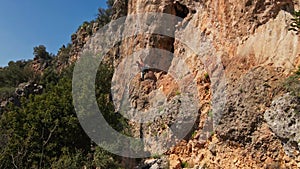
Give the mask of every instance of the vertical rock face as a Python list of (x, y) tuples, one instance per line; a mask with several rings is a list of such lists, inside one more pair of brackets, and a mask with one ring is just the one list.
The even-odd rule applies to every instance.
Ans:
[[(106, 58), (112, 59), (115, 67), (114, 81), (115, 101), (119, 102), (124, 98), (122, 91), (129, 90), (129, 99), (134, 110), (145, 111), (152, 108), (157, 109), (153, 114), (164, 110), (149, 102), (149, 97), (156, 98), (155, 90), (166, 91), (169, 85), (170, 90), (176, 93), (176, 89), (184, 94), (181, 89), (188, 89), (189, 93), (194, 93), (193, 99), (197, 99), (198, 117), (194, 133), (190, 133), (183, 141), (166, 153), (172, 157), (176, 156), (176, 162), (180, 161), (190, 167), (227, 168), (278, 168), (282, 167), (291, 168), (299, 168), (299, 148), (295, 149), (293, 157), (284, 153), (280, 131), (276, 132), (275, 122), (270, 117), (276, 117), (276, 109), (279, 105), (280, 99), (276, 101), (275, 97), (280, 97), (284, 91), (280, 86), (283, 80), (300, 64), (299, 59), (300, 49), (299, 36), (288, 30), (293, 10), (298, 8), (299, 1), (285, 0), (194, 0), (136, 0), (122, 1), (116, 0), (114, 19), (126, 14), (130, 15), (153, 12), (170, 14), (182, 18), (182, 22), (172, 22), (172, 38), (160, 35), (140, 34), (127, 38), (115, 45)], [(168, 63), (166, 68), (151, 75), (146, 72), (146, 76), (153, 76), (146, 81), (139, 82), (139, 69), (133, 64), (140, 58), (147, 64), (151, 65), (153, 60), (157, 62)], [(160, 133), (159, 123), (148, 124), (149, 129), (143, 133), (145, 137)], [(139, 52), (143, 50), (152, 48), (161, 49), (174, 55), (158, 55), (152, 51)], [(139, 136), (139, 131), (144, 128), (133, 124), (135, 136)], [(149, 22), (149, 27), (155, 30), (164, 26)], [(202, 138), (203, 131), (211, 131), (212, 119), (214, 126), (214, 132), (206, 133), (206, 137)], [(93, 40), (88, 43), (87, 48), (96, 48)], [(128, 71), (134, 72), (131, 79), (126, 79)], [(194, 89), (190, 87), (189, 82), (196, 84)], [(164, 99), (162, 105), (168, 104), (168, 99)], [(133, 58), (128, 62), (123, 61), (129, 58)], [(182, 168), (177, 164), (173, 164), (177, 168)], [(184, 44), (182, 39), (187, 39)], [(118, 110), (121, 105), (116, 105)], [(172, 109), (169, 104), (168, 110)], [(294, 136), (298, 138), (299, 133)], [(172, 99), (176, 98), (176, 94)]]

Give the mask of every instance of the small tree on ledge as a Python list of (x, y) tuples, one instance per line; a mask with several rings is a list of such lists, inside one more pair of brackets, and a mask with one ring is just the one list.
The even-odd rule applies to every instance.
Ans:
[(289, 30), (291, 30), (297, 32), (297, 34), (298, 34), (300, 30), (299, 31), (300, 27), (300, 10), (298, 11), (294, 11), (293, 18), (291, 19), (292, 23), (291, 22)]

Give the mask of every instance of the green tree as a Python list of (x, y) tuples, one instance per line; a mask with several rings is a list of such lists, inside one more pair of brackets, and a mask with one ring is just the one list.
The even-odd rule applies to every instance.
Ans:
[(14, 87), (18, 86), (18, 84), (32, 80), (34, 80), (34, 73), (30, 64), (30, 61), (26, 61), (20, 60), (22, 61), (15, 61), (17, 62), (11, 61), (9, 62), (7, 67), (0, 69), (0, 88), (3, 87)]
[[(23, 98), (21, 107), (17, 107), (12, 105), (8, 109), (0, 118), (0, 136), (1, 140), (0, 155), (0, 168), (63, 168), (67, 166), (70, 168), (81, 168), (78, 166), (105, 167), (103, 166), (117, 168), (119, 166), (117, 157), (92, 144), (91, 140), (84, 132), (79, 123), (73, 104), (71, 92), (72, 88), (72, 66), (70, 69), (58, 77), (58, 82), (47, 86), (46, 92), (40, 95), (31, 95), (27, 100)], [(119, 131), (123, 131), (126, 125), (126, 121), (122, 117), (115, 114), (113, 105), (109, 96), (111, 84), (110, 83), (113, 73), (113, 69), (101, 64), (96, 80), (97, 86), (96, 94), (99, 107), (104, 116), (111, 125)], [(47, 83), (51, 83), (52, 79), (48, 79)], [(43, 79), (49, 76), (42, 76)]]
[(129, 127), (127, 123), (128, 123), (127, 119), (122, 116), (114, 111), (114, 105), (112, 101), (111, 94), (111, 82), (113, 74), (113, 68), (107, 65), (102, 65), (99, 66), (99, 67), (95, 82), (96, 88), (96, 96), (99, 108), (107, 122), (116, 130), (125, 134), (128, 134), (126, 130)]
[(53, 56), (46, 51), (46, 47), (44, 45), (41, 45), (34, 47), (33, 51), (34, 49), (33, 55), (34, 53), (34, 58), (37, 59), (47, 60), (52, 59)]
[(103, 26), (110, 22), (111, 18), (111, 16), (113, 12), (112, 8), (114, 3), (114, 0), (109, 0), (105, 3), (107, 4), (107, 9), (102, 8), (98, 8), (98, 12), (96, 20), (99, 24), (101, 26)]
[(0, 69), (0, 100), (3, 99), (13, 96), (15, 89), (20, 83), (31, 81), (35, 81), (37, 76), (35, 74), (33, 70), (31, 65), (31, 61), (27, 61), (21, 60), (19, 61), (13, 62), (15, 61), (10, 61), (6, 67)]
[(97, 167), (111, 169), (109, 168), (115, 169), (119, 169), (121, 168), (120, 163), (119, 163), (113, 158), (112, 157), (114, 156), (104, 150), (100, 147), (96, 147), (96, 149), (94, 155), (94, 163), (93, 165)]
[(293, 95), (299, 98), (300, 98), (300, 81), (299, 83), (300, 75), (300, 66), (297, 71), (296, 70), (295, 74), (287, 78), (284, 83), (284, 88)]
[(70, 42), (67, 46), (66, 48), (64, 44), (59, 50), (57, 56), (57, 61), (63, 64), (67, 64), (69, 60), (70, 56), (71, 48), (72, 44), (71, 46)]
[(295, 32), (299, 33), (300, 23), (300, 11), (294, 11), (292, 20), (291, 21), (293, 22), (291, 22), (289, 30), (295, 31)]
[[(74, 65), (70, 66), (59, 73), (53, 63), (55, 61), (67, 62), (71, 51), (71, 44), (66, 47), (62, 47), (58, 53), (58, 57), (54, 59), (54, 55), (50, 54), (43, 45), (35, 46), (33, 53), (35, 59), (42, 63), (51, 63), (51, 66), (44, 70), (41, 76), (36, 77), (32, 68), (32, 61), (26, 61), (10, 62), (8, 67), (0, 68), (0, 93), (9, 94), (20, 83), (34, 80), (37, 83), (43, 85), (45, 89), (43, 93), (39, 95), (30, 95), (29, 98), (22, 98), (20, 107), (10, 104), (2, 113), (0, 117), (0, 169), (6, 168), (81, 168), (86, 165), (89, 169), (98, 167), (105, 168), (119, 168), (119, 158), (112, 154), (95, 145), (82, 129), (73, 106), (72, 89), (72, 78)], [(96, 93), (98, 105), (105, 118), (112, 127), (119, 131), (124, 133), (128, 127), (127, 122), (122, 116), (118, 115), (114, 112), (114, 107), (111, 98), (110, 92), (113, 69), (111, 66), (101, 64), (98, 71), (96, 81)], [(96, 20), (91, 22), (85, 23), (86, 28), (91, 28), (94, 22), (101, 22), (100, 25), (104, 25), (110, 21), (110, 17), (113, 0), (108, 0), (108, 9), (101, 9)], [(89, 95), (83, 91), (82, 97), (89, 99)]]
[[(5, 146), (1, 147), (0, 164), (6, 168), (13, 168), (14, 166), (18, 166), (18, 168), (49, 168), (51, 164), (67, 154), (73, 155), (77, 150), (81, 150), (85, 154), (89, 151), (90, 145), (90, 140), (81, 128), (72, 105), (71, 86), (71, 79), (63, 78), (50, 91), (41, 95), (32, 96), (27, 100), (22, 100), (22, 108), (14, 107), (2, 115), (0, 123), (1, 130), (0, 135), (5, 136), (7, 139)], [(63, 151), (67, 149), (68, 153)]]

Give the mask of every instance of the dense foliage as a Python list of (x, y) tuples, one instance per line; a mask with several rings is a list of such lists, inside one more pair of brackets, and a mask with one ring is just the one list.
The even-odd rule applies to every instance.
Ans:
[(51, 60), (53, 56), (53, 55), (49, 53), (46, 51), (46, 47), (44, 45), (41, 45), (34, 47), (34, 53), (33, 51), (34, 57), (35, 59), (44, 60)]
[[(2, 110), (0, 117), (0, 169), (9, 168), (72, 168), (76, 169), (85, 166), (88, 168), (120, 168), (120, 157), (111, 154), (96, 145), (86, 134), (81, 127), (73, 106), (72, 95), (72, 84), (73, 66), (69, 66), (61, 71), (56, 69), (59, 64), (68, 64), (72, 45), (68, 43), (67, 47), (63, 45), (56, 56), (47, 52), (46, 47), (42, 45), (34, 47), (33, 54), (35, 60), (10, 62), (8, 66), (0, 69), (0, 99), (12, 97), (16, 87), (21, 83), (30, 81), (35, 83), (44, 87), (43, 93), (38, 95), (31, 95), (20, 99), (21, 105), (16, 105), (10, 104)], [(113, 74), (113, 70), (110, 66), (101, 64), (99, 68), (96, 80), (96, 93), (98, 105), (101, 112), (110, 125), (117, 130), (124, 133), (127, 129), (126, 120), (114, 112), (114, 107), (110, 96), (111, 79)], [(107, 1), (108, 9), (99, 8), (99, 13), (94, 21), (84, 23), (80, 26), (90, 30), (92, 24), (97, 22), (100, 25), (104, 25), (110, 21), (111, 10), (113, 0)], [(39, 74), (33, 70), (33, 63), (48, 64)]]
[(101, 25), (99, 26), (104, 26), (106, 24), (110, 21), (110, 17), (112, 13), (112, 8), (114, 1), (115, 0), (108, 0), (107, 3), (108, 8), (107, 9), (99, 8), (98, 11), (97, 17), (95, 21)]
[(17, 62), (12, 61), (10, 62), (9, 62), (7, 67), (1, 68), (0, 69), (0, 98), (7, 97), (11, 96), (15, 89), (20, 83), (27, 82), (34, 79), (34, 74), (29, 61), (15, 61)]
[[(84, 30), (88, 35), (92, 35), (93, 33), (93, 29), (95, 24), (96, 26), (97, 24), (98, 28), (104, 27), (103, 26), (110, 22), (112, 13), (113, 12), (112, 9), (114, 1), (115, 0), (109, 0), (105, 3), (107, 4), (107, 9), (102, 8), (98, 8), (98, 13), (95, 19), (91, 21), (86, 21), (80, 26), (79, 27), (77, 31), (82, 30)], [(74, 34), (71, 36), (75, 36), (75, 34)]]
[[(73, 107), (71, 91), (72, 87), (71, 74), (71, 69), (62, 76), (55, 75), (52, 78), (58, 77), (58, 83), (50, 85), (45, 93), (38, 95), (31, 95), (29, 99), (22, 99), (22, 105), (20, 108), (11, 104), (7, 111), (2, 116), (0, 120), (0, 135), (2, 139), (0, 150), (0, 168), (70, 168), (71, 165), (74, 168), (79, 168), (79, 166), (113, 166), (118, 167), (113, 155), (106, 152), (99, 147), (95, 146), (82, 129), (79, 123)], [(105, 82), (110, 81), (113, 72), (105, 66), (102, 65), (99, 70), (97, 81), (97, 95), (99, 107), (104, 115), (108, 120), (110, 124), (120, 131), (124, 129), (119, 124), (125, 124), (125, 121), (118, 117), (113, 117), (114, 111), (113, 106), (108, 96), (110, 91), (110, 84)]]

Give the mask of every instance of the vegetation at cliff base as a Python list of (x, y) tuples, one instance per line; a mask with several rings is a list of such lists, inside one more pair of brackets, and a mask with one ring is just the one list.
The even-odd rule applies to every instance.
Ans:
[(293, 75), (286, 79), (285, 83), (284, 84), (285, 89), (291, 93), (293, 95), (299, 98), (300, 98), (300, 66), (298, 69)]
[(0, 98), (5, 97), (11, 96), (15, 89), (20, 83), (27, 82), (33, 79), (34, 78), (34, 74), (31, 67), (30, 66), (30, 62), (28, 61), (15, 61), (17, 62), (12, 61), (10, 62), (9, 62), (7, 67), (1, 68), (0, 69)]
[[(95, 145), (85, 133), (81, 127), (77, 118), (72, 102), (72, 97), (71, 93), (72, 87), (72, 83), (71, 74), (66, 74), (58, 77), (57, 84), (53, 84), (48, 87), (47, 91), (40, 95), (30, 95), (29, 99), (22, 98), (20, 107), (10, 104), (6, 112), (3, 113), (0, 120), (0, 134), (1, 140), (0, 153), (0, 168), (80, 168), (80, 166), (103, 166), (113, 166), (118, 167), (116, 157), (106, 152)], [(114, 111), (111, 100), (110, 102), (106, 97), (111, 86), (107, 85), (98, 86), (101, 91), (97, 91), (99, 106), (105, 117), (109, 117)], [(102, 79), (106, 80), (112, 77), (111, 71), (103, 67), (98, 74)], [(125, 122), (118, 118), (110, 118), (110, 125), (116, 126)], [(97, 83), (101, 85), (106, 83)]]
[[(69, 65), (69, 61), (72, 51), (72, 44), (63, 45), (56, 55), (47, 52), (46, 47), (42, 45), (37, 46), (33, 48), (34, 59), (26, 61), (12, 61), (5, 67), (0, 69), (0, 103), (4, 101), (9, 103), (5, 107), (0, 107), (0, 169), (13, 168), (65, 168), (76, 169), (85, 167), (90, 168), (120, 168), (120, 157), (110, 153), (95, 144), (86, 134), (82, 128), (77, 117), (73, 104), (72, 91), (72, 78), (74, 65)], [(102, 64), (99, 67), (96, 80), (96, 93), (98, 105), (101, 112), (111, 126), (121, 132), (125, 133), (126, 127), (126, 120), (114, 113), (114, 107), (110, 95), (111, 79), (114, 71), (108, 65)], [(112, 12), (112, 6), (113, 0), (108, 0), (108, 9), (99, 8), (99, 13), (94, 21), (89, 22), (85, 22), (79, 27), (90, 33), (88, 34), (94, 34), (91, 29), (93, 24), (104, 25), (110, 21), (110, 16)], [(15, 90), (21, 83), (27, 83), (40, 85), (44, 88), (40, 94), (27, 93), (23, 96), (16, 95)], [(19, 100), (20, 104), (17, 105), (11, 100)]]

